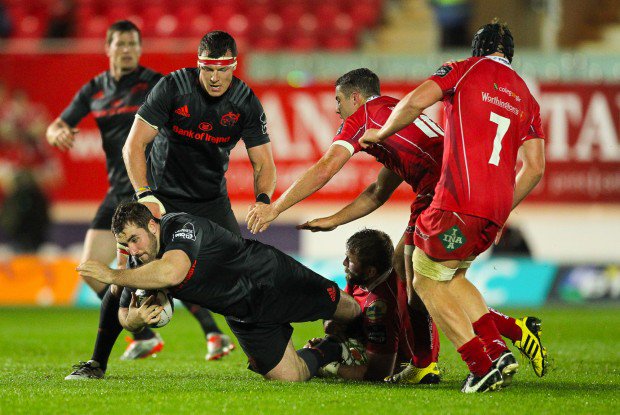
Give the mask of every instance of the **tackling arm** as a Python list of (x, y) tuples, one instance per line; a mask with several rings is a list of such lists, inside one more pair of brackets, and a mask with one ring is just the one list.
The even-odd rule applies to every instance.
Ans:
[(253, 167), (254, 179), (254, 190), (256, 197), (262, 193), (263, 193), (270, 197), (272, 196), (276, 185), (276, 170), (272, 150), (270, 142), (259, 146), (252, 147), (248, 149), (248, 156)]
[(299, 229), (303, 229), (310, 230), (314, 232), (321, 231), (330, 231), (341, 225), (348, 223), (365, 216), (373, 212), (385, 203), (391, 196), (398, 186), (402, 183), (403, 179), (389, 169), (382, 167), (375, 182), (371, 184), (354, 200), (339, 211), (328, 217), (311, 220), (297, 227)]
[(311, 195), (325, 185), (346, 163), (352, 155), (347, 149), (339, 145), (332, 145), (322, 158), (290, 186), (275, 202), (270, 205), (256, 205), (252, 207), (246, 218), (248, 224), (247, 227), (254, 233), (267, 229), (269, 225), (278, 215), (297, 203)]
[(441, 100), (443, 96), (443, 92), (437, 83), (431, 80), (427, 80), (407, 95), (398, 103), (381, 129), (368, 129), (359, 141), (363, 149), (366, 148), (371, 144), (383, 141), (392, 135), (401, 130), (411, 123), (428, 107)]
[(77, 269), (80, 275), (84, 277), (90, 277), (105, 283), (118, 285), (131, 288), (154, 289), (165, 288), (177, 285), (181, 283), (187, 274), (191, 266), (190, 259), (185, 252), (178, 250), (172, 250), (165, 253), (161, 259), (153, 261), (149, 263), (134, 269), (113, 270), (97, 261), (88, 261), (79, 265)]

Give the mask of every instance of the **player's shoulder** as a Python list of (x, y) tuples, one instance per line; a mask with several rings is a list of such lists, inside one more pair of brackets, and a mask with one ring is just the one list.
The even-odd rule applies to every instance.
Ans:
[(239, 107), (245, 105), (254, 94), (253, 90), (243, 81), (237, 77), (233, 77), (231, 84), (230, 89), (228, 96), (228, 100), (234, 105)]
[(149, 68), (145, 67), (140, 67), (140, 72), (139, 77), (140, 81), (147, 82), (153, 84), (158, 82), (163, 76), (162, 74)]
[(102, 89), (106, 82), (108, 82), (111, 77), (109, 71), (104, 71), (99, 73), (89, 80), (84, 86), (85, 87), (89, 87), (89, 88), (97, 90)]
[(165, 80), (176, 93), (176, 95), (188, 95), (194, 92), (196, 81), (198, 77), (197, 68), (183, 68), (176, 70), (165, 76)]

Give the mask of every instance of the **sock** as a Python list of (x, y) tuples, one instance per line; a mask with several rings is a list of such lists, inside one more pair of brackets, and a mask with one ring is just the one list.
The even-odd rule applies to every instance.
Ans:
[(480, 319), (473, 323), (473, 327), (474, 331), (478, 336), (482, 342), (487, 353), (492, 360), (496, 360), (504, 351), (508, 349), (493, 321), (492, 313), (485, 313)]
[(306, 363), (310, 373), (310, 377), (314, 377), (319, 369), (327, 364), (340, 360), (342, 356), (342, 345), (336, 341), (328, 338), (311, 348), (304, 348), (297, 351), (298, 356)]
[(222, 333), (210, 312), (206, 309), (198, 305), (183, 301), (183, 304), (198, 321), (205, 335), (209, 333), (213, 332), (221, 334)]
[(460, 354), (462, 359), (467, 365), (470, 371), (477, 376), (484, 376), (490, 369), (492, 365), (492, 361), (484, 350), (484, 346), (482, 342), (478, 337), (474, 337), (468, 342), (463, 345), (457, 350)]
[(516, 320), (509, 316), (503, 314), (492, 308), (489, 308), (489, 311), (498, 330), (502, 336), (507, 338), (514, 342), (521, 340), (522, 336), (522, 329), (516, 324)]
[(140, 341), (143, 340), (147, 340), (151, 339), (155, 336), (155, 332), (148, 327), (146, 327), (141, 331), (136, 333), (132, 333), (134, 340)]
[(96, 294), (100, 300), (103, 300), (104, 297), (109, 288), (109, 285), (106, 285), (103, 290), (99, 291), (101, 292), (96, 292)]
[(437, 330), (429, 314), (419, 310), (413, 310), (408, 305), (408, 311), (413, 333), (413, 341), (414, 363), (416, 367), (423, 368), (427, 367), (433, 362), (438, 362), (439, 347), (439, 343)]
[(96, 340), (93, 354), (91, 359), (99, 363), (104, 372), (107, 367), (107, 363), (113, 346), (115, 342), (122, 330), (122, 326), (118, 320), (118, 313), (120, 298), (114, 296), (108, 288), (104, 296), (101, 304), (98, 335)]

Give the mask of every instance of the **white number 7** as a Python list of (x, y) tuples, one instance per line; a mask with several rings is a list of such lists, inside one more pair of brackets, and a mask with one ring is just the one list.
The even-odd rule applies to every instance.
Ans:
[(508, 118), (503, 117), (491, 111), (490, 116), (490, 121), (496, 123), (498, 126), (495, 137), (494, 137), (492, 153), (488, 163), (493, 165), (498, 166), (500, 161), (500, 154), (502, 146), (502, 140), (504, 136), (509, 128), (511, 120)]

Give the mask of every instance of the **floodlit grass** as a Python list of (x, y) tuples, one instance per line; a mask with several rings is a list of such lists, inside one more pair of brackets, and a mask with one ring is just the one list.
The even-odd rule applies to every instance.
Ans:
[[(180, 413), (213, 414), (365, 414), (500, 414), (512, 413), (521, 414), (619, 414), (620, 407), (620, 309), (612, 307), (596, 308), (547, 308), (533, 312), (543, 319), (543, 341), (555, 363), (555, 369), (543, 379), (536, 378), (528, 362), (520, 360), (521, 368), (511, 387), (496, 393), (473, 395), (462, 395), (458, 390), (467, 370), (450, 344), (443, 339), (440, 361), (444, 382), (434, 386), (399, 386), (317, 379), (299, 384), (268, 382), (246, 369), (246, 359), (240, 348), (222, 361), (208, 362), (204, 360), (206, 345), (198, 325), (185, 310), (179, 308), (169, 326), (160, 330), (167, 344), (158, 357), (132, 362), (119, 361), (125, 343), (121, 339), (113, 351), (105, 380), (63, 381), (73, 363), (90, 358), (99, 313), (95, 310), (59, 309), (24, 309), (0, 308), (0, 414), (28, 413), (174, 414)], [(320, 322), (296, 325), (293, 341), (299, 348), (309, 338), (320, 334)], [(520, 316), (533, 311), (513, 310), (513, 315)], [(217, 321), (224, 327), (222, 318)]]

